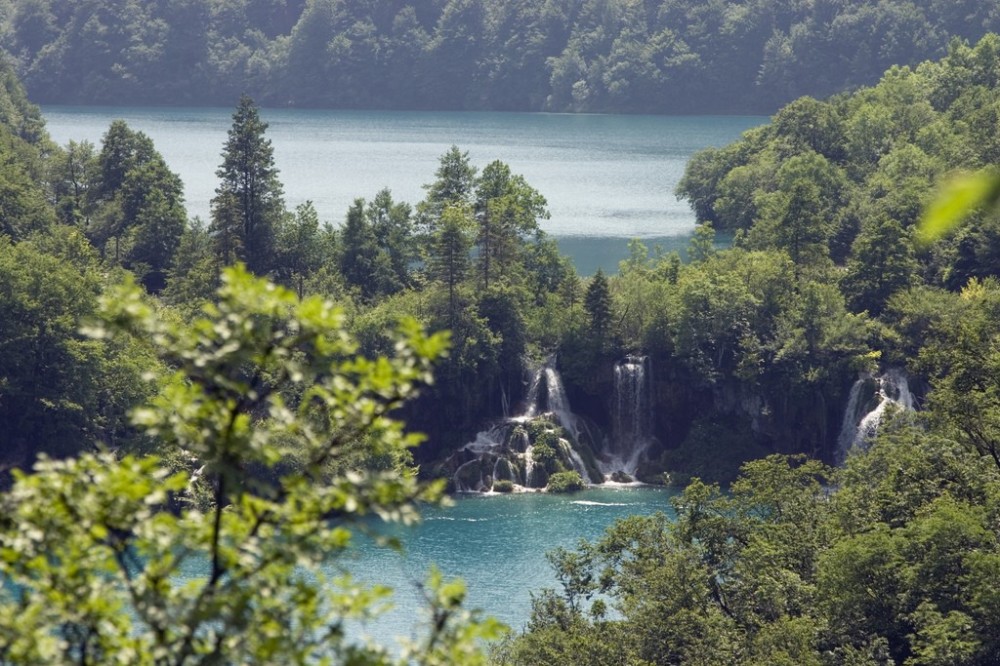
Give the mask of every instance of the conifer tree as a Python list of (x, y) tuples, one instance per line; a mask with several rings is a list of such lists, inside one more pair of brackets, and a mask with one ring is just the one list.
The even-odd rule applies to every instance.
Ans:
[[(245, 95), (240, 98), (222, 154), (223, 161), (216, 173), (221, 181), (212, 202), (212, 233), (218, 239), (225, 239), (225, 243), (216, 250), (227, 263), (231, 257), (227, 256), (235, 247), (236, 256), (254, 273), (263, 274), (272, 268), (274, 258), (275, 230), (284, 211), (283, 192), (274, 163), (272, 144), (264, 135), (268, 124), (261, 119), (257, 107), (251, 98)], [(238, 243), (231, 242), (234, 237), (238, 239)]]
[(449, 302), (449, 328), (454, 326), (457, 308), (456, 299), (456, 288), (467, 277), (471, 262), (469, 254), (472, 246), (475, 224), (467, 208), (455, 206), (445, 208), (433, 238), (429, 266), (432, 276), (448, 286)]
[(611, 296), (608, 281), (602, 270), (598, 269), (587, 289), (585, 297), (585, 307), (590, 317), (592, 334), (600, 338), (605, 338), (611, 323)]

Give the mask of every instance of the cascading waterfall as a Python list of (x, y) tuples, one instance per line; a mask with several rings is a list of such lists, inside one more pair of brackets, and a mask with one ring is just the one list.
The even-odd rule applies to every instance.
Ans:
[(566, 466), (578, 472), (585, 482), (591, 479), (586, 463), (577, 448), (582, 432), (590, 439), (592, 434), (570, 408), (564, 385), (554, 365), (554, 358), (550, 358), (533, 375), (528, 385), (521, 414), (506, 418), (478, 434), (474, 440), (455, 453), (454, 488), (459, 492), (487, 492), (493, 490), (502, 470), (514, 477), (511, 481), (525, 487), (540, 487), (545, 485), (545, 470), (536, 465), (533, 456), (534, 447), (526, 430), (530, 423), (546, 415), (567, 432), (570, 439), (559, 438), (558, 453)]
[(648, 371), (649, 361), (647, 357), (628, 356), (614, 367), (613, 428), (610, 450), (610, 461), (602, 466), (605, 472), (622, 471), (633, 475), (654, 440), (652, 433), (652, 411), (649, 384), (650, 375)]
[(546, 392), (546, 412), (554, 415), (557, 422), (564, 429), (574, 438), (579, 437), (580, 431), (577, 416), (571, 411), (569, 403), (561, 377), (555, 368), (547, 364), (544, 369)]
[(533, 373), (525, 399), (526, 408), (522, 416), (526, 419), (535, 418), (538, 414), (539, 393), (545, 376), (545, 370), (548, 366), (548, 360), (540, 371)]
[(572, 466), (574, 471), (578, 473), (584, 481), (588, 481), (589, 475), (585, 463), (583, 459), (570, 442), (565, 439), (560, 438), (559, 444), (564, 456), (568, 459)]
[(649, 455), (649, 450), (656, 442), (653, 432), (650, 365), (647, 357), (629, 356), (615, 365), (611, 437), (605, 437), (591, 427), (587, 419), (579, 417), (571, 409), (565, 388), (553, 358), (549, 358), (530, 378), (519, 414), (505, 419), (477, 435), (475, 439), (457, 452), (453, 458), (455, 490), (486, 492), (493, 490), (498, 480), (509, 480), (524, 487), (537, 488), (546, 485), (547, 471), (536, 463), (533, 456), (539, 424), (544, 429), (542, 418), (560, 427), (565, 432), (556, 445), (558, 458), (565, 467), (577, 471), (584, 480), (599, 482), (603, 474), (605, 480), (630, 481), (619, 476), (633, 477)]
[(851, 389), (838, 441), (836, 456), (838, 463), (842, 463), (852, 449), (859, 447), (864, 448), (868, 442), (877, 432), (886, 411), (890, 405), (905, 411), (912, 411), (914, 407), (913, 399), (905, 372), (899, 369), (891, 369), (879, 377), (868, 375), (863, 376), (856, 381)]

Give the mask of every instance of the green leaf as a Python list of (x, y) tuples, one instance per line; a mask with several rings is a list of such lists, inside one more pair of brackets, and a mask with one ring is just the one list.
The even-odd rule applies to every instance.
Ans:
[(976, 210), (996, 205), (1000, 198), (1000, 173), (989, 168), (977, 172), (958, 175), (946, 182), (941, 188), (937, 196), (926, 208), (918, 224), (918, 239), (925, 244), (938, 239), (951, 230)]

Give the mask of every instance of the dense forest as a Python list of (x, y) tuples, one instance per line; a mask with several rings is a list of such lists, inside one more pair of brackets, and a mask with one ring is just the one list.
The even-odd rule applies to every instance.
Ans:
[[(692, 159), (680, 191), (694, 204), (706, 236), (715, 228), (736, 230), (734, 248), (700, 262), (703, 270), (716, 266), (706, 304), (740, 302), (727, 295), (743, 293), (750, 310), (728, 310), (726, 345), (715, 372), (765, 388), (787, 360), (799, 360), (793, 372), (798, 396), (826, 381), (837, 352), (867, 350), (870, 359), (903, 366), (926, 383), (917, 413), (898, 411), (837, 469), (800, 456), (774, 455), (743, 465), (739, 479), (725, 489), (696, 479), (673, 504), (676, 514), (622, 520), (598, 540), (549, 555), (562, 587), (537, 595), (527, 628), (495, 649), (495, 664), (650, 664), (983, 665), (999, 663), (995, 577), (1000, 556), (996, 518), (1000, 463), (996, 425), (1000, 285), (994, 249), (998, 212), (980, 209), (954, 236), (932, 244), (918, 240), (917, 221), (943, 173), (994, 165), (999, 39), (990, 35), (973, 48), (955, 48), (944, 61), (888, 71), (877, 86), (824, 102), (805, 97), (783, 108), (767, 126), (747, 132), (741, 141)], [(762, 314), (784, 288), (805, 315), (769, 325)], [(713, 448), (706, 470), (718, 470), (720, 436), (702, 438), (699, 455)], [(766, 256), (786, 262), (784, 273), (758, 278)], [(792, 344), (773, 344), (793, 330)]]
[(343, 108), (525, 110), (650, 113), (770, 113), (799, 95), (825, 96), (875, 82), (886, 68), (941, 57), (953, 39), (977, 40), (987, 32), (1000, 30), (1000, 12), (992, 3), (961, 0), (772, 1), (768, 0), (552, 0), (533, 2), (514, 0), (343, 1), (339, 0), (86, 0), (73, 2), (50, 0), (0, 1), (0, 43), (13, 58), (33, 99), (38, 103), (89, 104), (228, 105), (244, 91), (265, 105)]
[[(281, 654), (307, 662), (331, 654), (350, 663), (392, 663), (386, 652), (345, 642), (342, 618), (363, 616), (378, 599), (347, 579), (321, 586), (323, 559), (346, 548), (352, 526), (372, 518), (412, 522), (421, 502), (437, 500), (453, 472), (453, 452), (525, 395), (525, 372), (545, 361), (557, 367), (574, 408), (607, 431), (616, 363), (630, 354), (648, 358), (656, 446), (637, 473), (642, 480), (688, 484), (675, 504), (676, 517), (635, 518), (616, 525), (601, 541), (551, 555), (562, 589), (538, 594), (526, 631), (495, 644), (490, 657), (496, 664), (997, 664), (1000, 470), (1000, 278), (1000, 213), (983, 209), (943, 241), (920, 242), (914, 230), (937, 181), (953, 170), (995, 166), (1000, 108), (1000, 36), (988, 35), (972, 46), (954, 42), (941, 60), (888, 69), (874, 86), (826, 99), (799, 98), (732, 145), (693, 158), (679, 189), (700, 220), (685, 258), (634, 242), (616, 274), (581, 279), (540, 227), (548, 215), (545, 196), (501, 161), (475, 165), (457, 145), (442, 155), (421, 202), (397, 202), (389, 189), (359, 195), (338, 227), (322, 225), (309, 204), (287, 211), (271, 144), (254, 99), (240, 97), (221, 154), (209, 221), (188, 220), (180, 182), (148, 137), (118, 120), (99, 143), (52, 144), (11, 63), (0, 70), (0, 421), (4, 493), (0, 498), (0, 663), (273, 663)], [(480, 637), (498, 638), (498, 628), (461, 613), (461, 588), (433, 576), (424, 590), (433, 613), (427, 636), (399, 658), (428, 664), (483, 663)], [(890, 411), (877, 435), (835, 468), (837, 440), (852, 384), (891, 369), (910, 375), (919, 411)], [(578, 486), (552, 427), (526, 428), (551, 491)], [(207, 563), (204, 585), (173, 586), (194, 552)], [(14, 25), (34, 11), (75, 15), (74, 7), (37, 1), (7, 13)], [(733, 232), (732, 248), (717, 249), (715, 231)], [(127, 3), (120, 16), (161, 7)], [(297, 12), (282, 15), (295, 41)], [(406, 435), (401, 420), (429, 437)], [(40, 31), (57, 42), (69, 32)]]

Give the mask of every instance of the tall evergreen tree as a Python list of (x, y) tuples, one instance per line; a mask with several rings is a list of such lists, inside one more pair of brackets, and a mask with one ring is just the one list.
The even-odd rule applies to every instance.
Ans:
[(343, 248), (340, 264), (341, 273), (348, 284), (360, 289), (363, 297), (369, 300), (376, 292), (376, 263), (378, 249), (374, 232), (364, 213), (365, 201), (358, 197), (348, 211), (345, 224), (340, 234)]
[(603, 271), (599, 268), (591, 280), (585, 295), (585, 306), (590, 318), (592, 335), (600, 339), (605, 339), (610, 328), (612, 311), (612, 305), (609, 284)]
[(151, 291), (159, 291), (164, 287), (165, 273), (171, 262), (186, 224), (186, 213), (183, 206), (183, 186), (179, 177), (171, 171), (149, 137), (142, 132), (132, 130), (124, 121), (115, 120), (104, 136), (100, 153), (93, 159), (90, 147), (81, 148), (71, 142), (63, 165), (61, 206), (63, 219), (83, 221), (89, 238), (102, 255), (131, 268)]
[(410, 264), (417, 256), (413, 233), (410, 205), (404, 202), (394, 202), (390, 189), (384, 188), (376, 194), (375, 198), (366, 206), (365, 215), (374, 235), (379, 254), (383, 257), (380, 261), (386, 265), (386, 278), (396, 286), (391, 291), (397, 291), (410, 283)]
[(445, 209), (433, 238), (429, 262), (430, 271), (433, 277), (447, 286), (449, 296), (448, 327), (453, 329), (457, 314), (456, 288), (467, 277), (471, 263), (469, 253), (472, 247), (475, 224), (467, 208), (459, 206), (451, 206)]
[(418, 213), (421, 224), (433, 228), (445, 209), (452, 205), (471, 205), (475, 186), (477, 169), (470, 163), (468, 151), (462, 151), (454, 144), (439, 160), (439, 166), (435, 173), (436, 180), (432, 183), (424, 185), (428, 195), (418, 207)]
[[(222, 154), (223, 161), (216, 173), (221, 181), (212, 204), (212, 231), (217, 239), (225, 239), (225, 245), (216, 247), (222, 259), (228, 261), (227, 253), (233, 252), (254, 273), (263, 274), (272, 268), (274, 258), (275, 232), (284, 211), (283, 192), (274, 163), (272, 143), (264, 136), (268, 124), (261, 119), (257, 107), (251, 98), (245, 95), (240, 99)], [(233, 237), (238, 238), (238, 243), (231, 243)]]
[(878, 216), (866, 221), (852, 248), (852, 255), (847, 264), (841, 287), (852, 309), (857, 312), (864, 310), (876, 316), (881, 313), (892, 294), (913, 284), (917, 276), (918, 266), (905, 229), (896, 221), (884, 216)]

